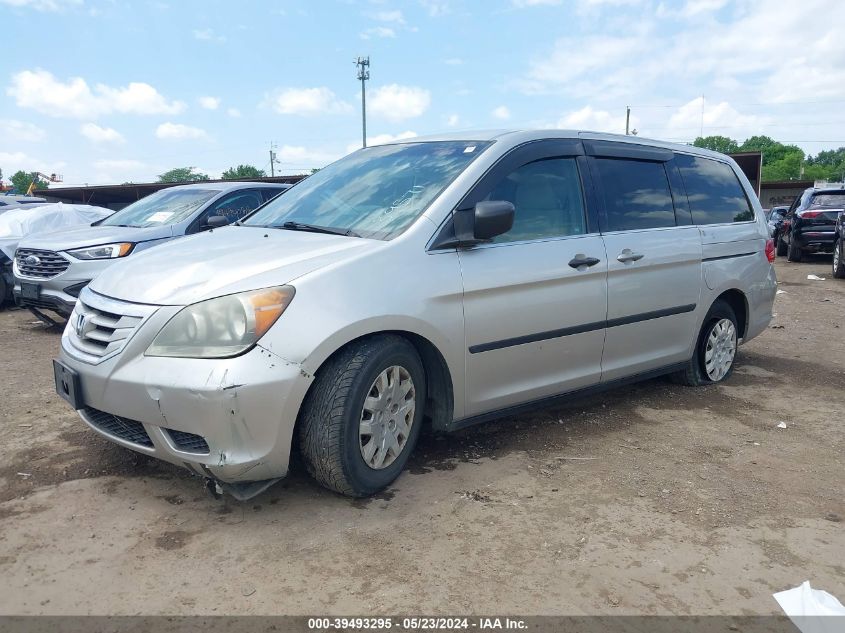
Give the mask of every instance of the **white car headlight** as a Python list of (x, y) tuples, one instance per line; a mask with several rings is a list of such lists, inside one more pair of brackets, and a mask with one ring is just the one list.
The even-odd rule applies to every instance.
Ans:
[(116, 243), (82, 248), (67, 251), (69, 254), (78, 259), (84, 260), (107, 259), (123, 257), (129, 254), (134, 247), (134, 243)]
[(296, 291), (291, 285), (272, 288), (229, 295), (200, 302), (185, 307), (168, 321), (155, 338), (145, 354), (151, 356), (190, 358), (222, 358), (236, 356), (251, 348), (269, 329), (287, 308)]

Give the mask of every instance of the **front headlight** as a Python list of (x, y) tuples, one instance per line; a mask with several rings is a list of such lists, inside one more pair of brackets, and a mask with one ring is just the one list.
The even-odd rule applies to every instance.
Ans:
[(155, 338), (146, 352), (146, 356), (156, 356), (190, 358), (222, 358), (235, 356), (251, 348), (269, 329), (282, 314), (293, 298), (295, 291), (290, 285), (229, 295), (204, 301), (185, 307), (167, 322)]
[(123, 257), (129, 254), (134, 247), (134, 243), (115, 243), (66, 251), (77, 259), (85, 260), (107, 259)]

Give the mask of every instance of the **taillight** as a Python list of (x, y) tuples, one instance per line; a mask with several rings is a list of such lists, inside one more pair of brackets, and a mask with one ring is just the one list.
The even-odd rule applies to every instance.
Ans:
[(816, 218), (823, 213), (820, 211), (813, 211), (807, 210), (809, 211), (801, 211), (796, 214), (803, 219)]
[(775, 263), (775, 245), (773, 239), (767, 239), (765, 245), (765, 253), (769, 263)]

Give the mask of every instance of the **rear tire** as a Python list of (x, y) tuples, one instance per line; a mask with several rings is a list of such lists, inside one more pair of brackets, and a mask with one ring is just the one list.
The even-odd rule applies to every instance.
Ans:
[(738, 333), (736, 316), (731, 306), (723, 300), (717, 300), (711, 307), (701, 328), (694, 353), (686, 368), (672, 375), (673, 380), (677, 383), (689, 386), (699, 386), (721, 382), (727, 379), (732, 373), (737, 347)]
[(320, 369), (303, 405), (299, 423), (299, 446), (308, 472), (324, 487), (347, 496), (360, 497), (371, 495), (383, 489), (395, 480), (404, 468), (420, 434), (426, 395), (426, 377), (422, 363), (414, 347), (404, 338), (394, 335), (378, 335), (352, 344), (335, 355)]
[(778, 233), (775, 238), (776, 244), (776, 255), (781, 257), (786, 256), (787, 252), (787, 246), (785, 242), (784, 242), (780, 233)]
[(801, 262), (803, 257), (802, 249), (796, 245), (794, 238), (790, 240), (787, 251), (787, 260), (791, 262)]
[(835, 278), (841, 279), (845, 279), (845, 247), (842, 239), (837, 239), (834, 245), (833, 256), (832, 273)]

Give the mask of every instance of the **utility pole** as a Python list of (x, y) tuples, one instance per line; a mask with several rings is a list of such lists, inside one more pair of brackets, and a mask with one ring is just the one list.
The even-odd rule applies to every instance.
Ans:
[(630, 116), (631, 110), (630, 106), (626, 106), (626, 121), (625, 134), (628, 135), (630, 134), (629, 130), (630, 124)]
[(275, 150), (276, 146), (275, 143), (271, 142), (269, 151), (270, 157), (270, 161), (271, 177), (275, 176), (274, 171), (275, 165), (277, 162)]
[(362, 116), (362, 135), (363, 147), (367, 148), (366, 123), (366, 100), (365, 83), (370, 77), (369, 69), (370, 63), (369, 56), (365, 57), (358, 57), (355, 63), (358, 69), (357, 79), (361, 81)]

